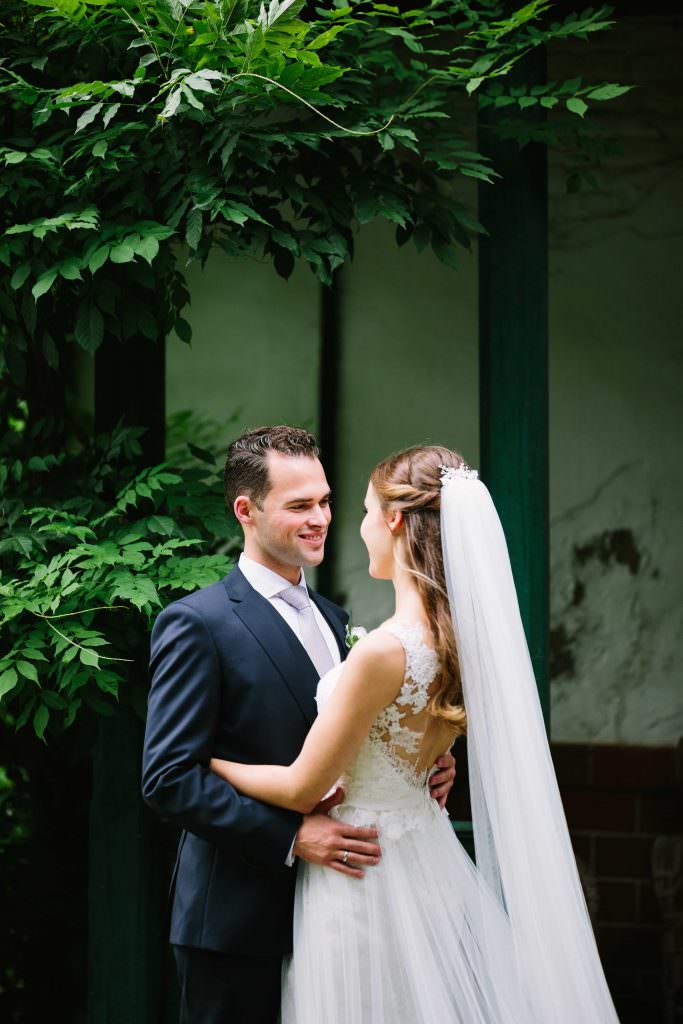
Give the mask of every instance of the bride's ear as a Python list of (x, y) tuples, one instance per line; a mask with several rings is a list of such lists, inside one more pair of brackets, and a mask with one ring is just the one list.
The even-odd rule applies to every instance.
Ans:
[(388, 515), (387, 522), (388, 527), (394, 536), (402, 529), (404, 519), (402, 511), (395, 509)]

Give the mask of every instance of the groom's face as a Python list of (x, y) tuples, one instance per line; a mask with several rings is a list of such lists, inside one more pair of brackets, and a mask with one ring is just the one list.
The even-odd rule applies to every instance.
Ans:
[(331, 518), (330, 503), (330, 488), (321, 463), (317, 458), (305, 456), (296, 457), (269, 451), (267, 458), (270, 487), (260, 509), (251, 504), (251, 526), (244, 543), (251, 548), (255, 545), (258, 553), (276, 572), (279, 567), (316, 566), (323, 560), (325, 540)]

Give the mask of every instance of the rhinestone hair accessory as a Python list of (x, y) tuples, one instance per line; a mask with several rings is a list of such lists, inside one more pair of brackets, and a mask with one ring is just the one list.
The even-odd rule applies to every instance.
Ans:
[(477, 470), (470, 467), (464, 463), (458, 467), (446, 466), (442, 464), (439, 467), (441, 471), (441, 480), (442, 486), (447, 482), (459, 477), (467, 479), (478, 479), (479, 475)]

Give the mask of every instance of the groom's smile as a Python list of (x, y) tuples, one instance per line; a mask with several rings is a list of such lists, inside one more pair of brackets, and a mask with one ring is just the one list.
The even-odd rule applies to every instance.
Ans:
[(324, 543), (326, 533), (322, 533), (318, 534), (300, 534), (301, 538), (303, 539), (313, 547), (317, 547)]

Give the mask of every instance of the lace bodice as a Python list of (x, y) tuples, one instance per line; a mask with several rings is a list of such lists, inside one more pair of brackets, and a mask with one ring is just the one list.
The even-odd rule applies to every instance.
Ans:
[[(424, 641), (424, 630), (421, 623), (395, 622), (379, 628), (394, 634), (403, 645), (406, 658), (403, 684), (396, 698), (379, 713), (366, 740), (341, 780), (345, 790), (345, 803), (338, 809), (340, 817), (355, 824), (370, 824), (376, 821), (385, 837), (394, 838), (418, 823), (419, 814), (439, 807), (430, 797), (427, 782), (435, 758), (449, 749), (455, 737), (454, 730), (446, 723), (430, 714), (427, 709), (433, 687), (438, 678), (440, 660), (437, 651)], [(334, 690), (343, 669), (343, 663), (321, 677), (316, 698), (319, 708), (323, 707)]]

